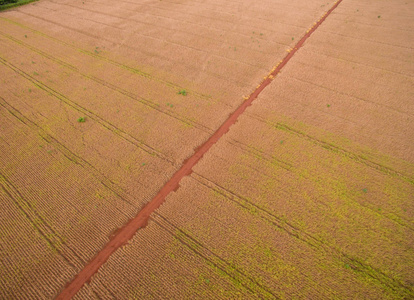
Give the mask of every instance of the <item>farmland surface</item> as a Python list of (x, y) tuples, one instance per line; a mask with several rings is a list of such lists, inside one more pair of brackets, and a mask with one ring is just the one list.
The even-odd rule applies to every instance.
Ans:
[[(318, 28), (231, 128), (204, 156), (158, 210), (154, 211), (147, 226), (137, 231), (133, 239), (116, 251), (74, 298), (80, 299), (111, 298), (157, 299), (218, 298), (343, 298), (400, 299), (414, 297), (414, 106), (414, 1), (343, 0)], [(44, 0), (0, 14), (0, 200), (0, 298), (55, 298), (117, 233), (119, 229), (140, 212), (186, 161), (224, 122), (321, 17), (335, 4), (324, 1), (217, 1), (89, 1)]]

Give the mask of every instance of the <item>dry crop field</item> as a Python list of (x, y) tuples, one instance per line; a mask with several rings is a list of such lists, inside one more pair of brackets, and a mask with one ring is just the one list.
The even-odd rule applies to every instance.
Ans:
[(0, 14), (0, 299), (293, 299), (407, 299), (414, 298), (414, 86), (414, 0), (263, 0), (118, 0), (41, 0)]

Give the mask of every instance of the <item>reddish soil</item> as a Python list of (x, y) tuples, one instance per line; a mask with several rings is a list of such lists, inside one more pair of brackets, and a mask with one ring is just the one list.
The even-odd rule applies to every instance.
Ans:
[(168, 195), (179, 188), (179, 184), (182, 178), (192, 173), (192, 169), (203, 156), (222, 136), (228, 132), (231, 127), (258, 96), (289, 61), (311, 35), (329, 15), (343, 0), (338, 0), (324, 16), (314, 24), (288, 54), (272, 71), (241, 106), (240, 105), (219, 128), (203, 145), (199, 147), (191, 157), (185, 161), (183, 165), (163, 187), (153, 199), (139, 212), (137, 216), (128, 222), (124, 227), (120, 229), (97, 255), (83, 269), (65, 288), (56, 299), (71, 299), (82, 287), (99, 269), (117, 249), (126, 243), (133, 237), (137, 230), (146, 226), (151, 215), (156, 209), (160, 207)]

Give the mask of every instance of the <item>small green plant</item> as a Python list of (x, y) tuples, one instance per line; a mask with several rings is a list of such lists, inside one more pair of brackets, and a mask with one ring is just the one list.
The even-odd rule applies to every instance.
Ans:
[(188, 95), (187, 94), (187, 91), (184, 89), (182, 90), (181, 90), (177, 93), (184, 96)]
[(19, 1), (17, 0), (0, 0), (0, 5), (3, 5), (11, 3), (16, 3)]
[(292, 42), (294, 39), (294, 37), (292, 37)]
[(328, 109), (331, 105), (329, 104), (327, 104)]
[(85, 117), (80, 117), (80, 119), (79, 117), (77, 121), (80, 123), (84, 123), (86, 121)]
[(27, 38), (27, 35), (25, 35), (25, 38)]
[(378, 18), (381, 18), (380, 14), (379, 16), (378, 14)]
[(365, 194), (366, 193), (368, 192), (367, 188), (363, 188), (362, 190)]

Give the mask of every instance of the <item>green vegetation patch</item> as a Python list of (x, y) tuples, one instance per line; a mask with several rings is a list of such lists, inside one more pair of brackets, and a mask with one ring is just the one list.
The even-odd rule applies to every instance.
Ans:
[(36, 0), (0, 0), (0, 11), (23, 5), (33, 2), (38, 1)]
[(184, 96), (186, 96), (188, 94), (186, 90), (184, 89), (181, 90), (177, 93)]

